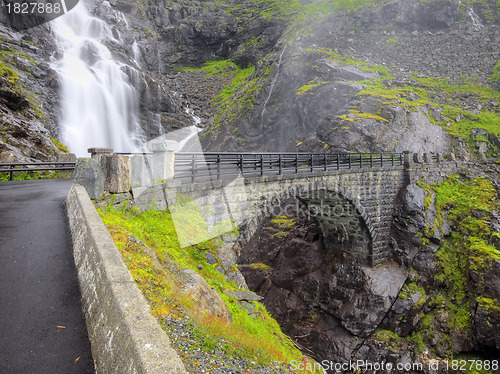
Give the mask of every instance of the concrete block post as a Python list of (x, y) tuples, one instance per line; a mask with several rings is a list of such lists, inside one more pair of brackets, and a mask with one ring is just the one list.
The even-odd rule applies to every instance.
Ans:
[(426, 163), (432, 163), (432, 155), (430, 153), (426, 152), (424, 153), (423, 154), (423, 162)]
[(160, 141), (154, 141), (149, 143), (149, 148), (153, 153), (153, 182), (162, 181), (166, 181), (174, 179), (175, 167), (175, 152), (178, 151), (178, 143), (174, 141), (168, 141), (162, 140)]
[(91, 148), (87, 150), (91, 154), (91, 158), (79, 158), (76, 164), (74, 177), (75, 183), (84, 186), (92, 200), (100, 200), (104, 194), (106, 189), (106, 162), (103, 158), (112, 154), (113, 150), (109, 148)]
[(102, 158), (102, 161), (106, 161), (105, 165), (106, 169), (106, 181), (105, 190), (111, 193), (123, 193), (131, 191), (130, 164), (130, 158), (126, 155), (115, 154), (110, 156), (106, 156)]
[(86, 151), (91, 154), (91, 158), (96, 160), (99, 162), (100, 162), (102, 157), (105, 156), (112, 155), (113, 151), (113, 149), (109, 148), (90, 148)]
[(131, 188), (149, 187), (153, 186), (153, 154), (136, 154), (131, 157)]
[(90, 158), (78, 158), (75, 169), (74, 178), (74, 182), (83, 186), (92, 200), (101, 200), (105, 190), (105, 182), (106, 178), (104, 169), (96, 159)]
[(423, 156), (419, 153), (414, 153), (413, 155), (413, 159), (415, 163), (419, 164), (423, 164)]

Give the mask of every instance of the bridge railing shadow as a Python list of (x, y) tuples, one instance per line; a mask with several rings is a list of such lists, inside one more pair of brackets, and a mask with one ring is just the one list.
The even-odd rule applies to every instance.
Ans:
[(239, 176), (247, 177), (275, 175), (309, 173), (321, 171), (361, 168), (377, 168), (391, 166), (399, 166), (404, 164), (404, 153), (339, 153), (335, 154), (319, 153), (224, 153), (182, 152), (175, 155), (175, 179), (188, 182), (234, 179)]

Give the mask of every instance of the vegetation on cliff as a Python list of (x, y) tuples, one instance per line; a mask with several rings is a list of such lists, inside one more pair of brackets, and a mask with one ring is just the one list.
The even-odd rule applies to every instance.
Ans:
[[(240, 289), (233, 281), (228, 282), (224, 276), (216, 270), (216, 266), (210, 264), (204, 254), (216, 253), (218, 240), (212, 240), (191, 247), (181, 248), (177, 239), (176, 230), (170, 212), (153, 210), (141, 212), (133, 208), (128, 210), (125, 202), (121, 211), (110, 208), (98, 211), (105, 225), (106, 224), (138, 286), (150, 304), (153, 315), (164, 329), (168, 330), (167, 321), (170, 317), (182, 319), (187, 315), (193, 322), (192, 328), (198, 342), (195, 348), (205, 351), (221, 350), (224, 355), (244, 358), (261, 366), (274, 365), (275, 362), (288, 363), (292, 360), (301, 361), (303, 356), (288, 338), (282, 333), (278, 324), (269, 314), (261, 303), (255, 301), (255, 310), (251, 317), (236, 299), (223, 291)], [(194, 270), (204, 278), (212, 289), (216, 290), (231, 312), (232, 323), (212, 316), (202, 310), (179, 290), (184, 286), (181, 280), (171, 266)], [(190, 221), (193, 228), (206, 226), (197, 206), (187, 201), (183, 203), (191, 206), (191, 213), (186, 219)], [(162, 266), (154, 266), (155, 258)], [(150, 248), (154, 253), (145, 251), (145, 247)]]
[[(419, 181), (420, 186), (425, 189), (426, 199), (425, 209), (430, 221), (421, 234), (425, 245), (431, 245), (430, 239), (436, 242), (436, 238), (441, 238), (439, 248), (434, 256), (435, 267), (433, 279), (428, 279), (425, 273), (413, 278), (414, 288), (424, 296), (428, 296), (416, 310), (420, 310), (419, 317), (420, 323), (412, 330), (410, 340), (420, 352), (428, 351), (431, 357), (436, 357), (441, 359), (460, 358), (463, 351), (474, 350), (477, 344), (482, 344), (490, 338), (482, 331), (482, 324), (493, 324), (500, 316), (500, 304), (488, 283), (494, 282), (498, 274), (491, 273), (494, 267), (500, 260), (500, 233), (490, 224), (500, 208), (497, 191), (491, 181), (483, 177), (467, 177), (463, 175), (454, 175), (444, 182), (430, 185)], [(490, 359), (494, 358), (485, 353), (482, 359)], [(494, 328), (486, 334), (496, 334)], [(399, 297), (405, 298), (404, 289)]]

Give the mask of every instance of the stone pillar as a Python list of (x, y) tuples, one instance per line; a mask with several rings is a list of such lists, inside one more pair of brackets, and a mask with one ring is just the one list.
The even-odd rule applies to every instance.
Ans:
[(413, 159), (415, 163), (421, 164), (423, 163), (423, 159), (421, 154), (417, 153), (413, 153)]
[(109, 148), (90, 148), (86, 151), (91, 154), (91, 158), (97, 160), (99, 163), (100, 161), (102, 156), (110, 155), (113, 153), (113, 149)]
[(178, 151), (178, 143), (174, 141), (159, 140), (150, 142), (149, 148), (153, 153), (153, 182), (161, 182), (171, 180), (174, 178), (175, 164), (175, 152)]
[(106, 170), (106, 162), (103, 158), (112, 154), (113, 150), (109, 148), (89, 148), (87, 152), (91, 154), (91, 158), (78, 158), (75, 169), (74, 179), (75, 183), (84, 186), (91, 199), (96, 200), (100, 200), (104, 194), (106, 189), (106, 179), (107, 175)]
[(439, 163), (443, 162), (443, 154), (439, 152), (437, 154), (437, 162)]
[(424, 153), (423, 154), (423, 162), (426, 163), (432, 163), (432, 155), (430, 153), (426, 152)]
[(404, 151), (403, 153), (404, 163), (404, 167), (406, 168), (410, 168), (414, 166), (414, 162), (412, 156), (412, 154), (408, 151)]
[(134, 154), (131, 158), (131, 187), (133, 188), (148, 187), (153, 186), (153, 154)]
[(131, 191), (130, 164), (130, 160), (129, 156), (125, 155), (113, 154), (115, 155), (105, 156), (101, 158), (101, 162), (105, 165), (106, 183), (104, 189), (110, 193), (123, 193)]
[(102, 166), (99, 161), (93, 158), (79, 158), (76, 164), (74, 178), (74, 182), (83, 186), (86, 190), (90, 198), (94, 200), (101, 200), (105, 191), (105, 183), (106, 179), (105, 170)]

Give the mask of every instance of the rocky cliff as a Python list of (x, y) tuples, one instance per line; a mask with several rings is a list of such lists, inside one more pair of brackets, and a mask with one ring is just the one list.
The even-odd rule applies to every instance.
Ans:
[[(294, 26), (279, 42), (272, 53), (262, 60), (245, 89), (234, 94), (204, 135), (205, 144), (211, 149), (231, 149), (305, 151), (329, 152), (355, 150), (360, 152), (397, 151), (446, 151), (460, 148), (460, 143), (472, 143), (470, 130), (476, 127), (488, 129), (491, 136), (498, 138), (498, 131), (488, 125), (490, 116), (496, 117), (498, 112), (498, 92), (492, 94), (488, 88), (499, 57), (499, 18), (495, 3), (471, 4), (467, 5), (451, 2), (402, 1), (385, 3), (377, 7), (368, 7), (357, 11), (320, 14)], [(475, 90), (485, 84), (485, 93)], [(239, 105), (244, 100), (250, 105)]]
[[(392, 262), (373, 269), (358, 265), (346, 255), (326, 250), (318, 224), (304, 219), (271, 217), (240, 253), (239, 267), (251, 289), (262, 294), (268, 307), (280, 321), (284, 330), (321, 360), (369, 359), (375, 362), (425, 362), (471, 354), (482, 359), (499, 358), (499, 250), (498, 165), (493, 162), (500, 148), (500, 12), (494, 0), (480, 2), (399, 0), (383, 2), (374, 1), (363, 7), (354, 7), (363, 2), (250, 0), (239, 1), (87, 0), (86, 7), (110, 26), (113, 37), (104, 42), (138, 94), (139, 121), (144, 141), (193, 124), (193, 116), (201, 117), (202, 143), (206, 150), (361, 152), (404, 151), (454, 153), (471, 164), (448, 182), (413, 181), (401, 194), (394, 215)], [(22, 32), (12, 31), (0, 18), (0, 161), (55, 159), (65, 149), (59, 142), (59, 78), (53, 66), (62, 56), (50, 23)], [(89, 59), (96, 55), (89, 48)]]
[[(285, 202), (287, 215), (268, 218), (247, 245), (242, 248), (238, 261), (249, 287), (264, 297), (264, 302), (286, 331), (320, 362), (326, 360), (339, 363), (357, 360), (379, 363), (410, 365), (404, 372), (415, 373), (429, 372), (429, 362), (437, 363), (435, 372), (448, 373), (445, 362), (452, 359), (496, 360), (500, 355), (500, 344), (496, 322), (499, 317), (498, 294), (499, 273), (498, 210), (499, 182), (487, 179), (500, 173), (498, 165), (479, 167), (471, 163), (453, 170), (461, 173), (448, 179), (437, 181), (430, 170), (426, 180), (413, 181), (403, 188), (395, 208), (392, 238), (392, 260), (374, 268), (358, 265), (348, 251), (328, 250), (318, 224), (313, 217), (304, 216), (305, 207), (297, 206), (302, 215), (290, 209), (296, 202)], [(441, 166), (439, 174), (447, 168)]]
[[(342, 151), (449, 151), (450, 147), (465, 157), (475, 152), (473, 128), (485, 129), (488, 135), (481, 153), (495, 152), (499, 144), (497, 126), (492, 123), (498, 111), (498, 92), (490, 88), (498, 84), (499, 36), (500, 24), (497, 7), (493, 1), (480, 3), (396, 1), (356, 9), (343, 7), (335, 2), (231, 2), (145, 1), (123, 0), (101, 2), (85, 1), (92, 14), (106, 21), (114, 37), (106, 43), (139, 95), (140, 123), (145, 140), (193, 124), (193, 114), (201, 118), (204, 129), (202, 140), (206, 150), (268, 150), (329, 152)], [(61, 53), (49, 23), (21, 33), (3, 28), (3, 63), (17, 75), (20, 88), (32, 101), (31, 106), (45, 116), (36, 121), (39, 131), (49, 130), (40, 139), (58, 138), (59, 98), (58, 78), (53, 68)], [(6, 120), (3, 149), (10, 149), (3, 158), (32, 157), (41, 149), (31, 141), (25, 144)], [(50, 153), (46, 143), (38, 158), (48, 157)], [(211, 62), (211, 69), (203, 69), (206, 62)]]

